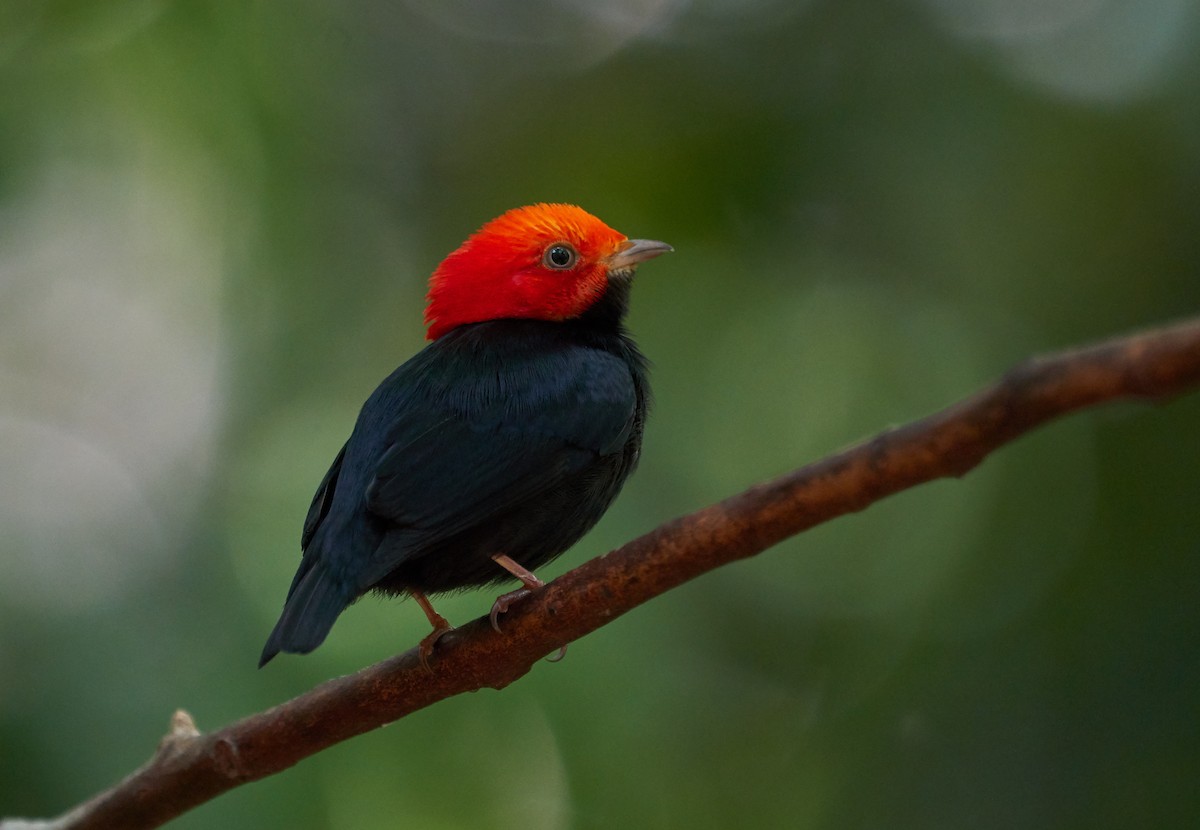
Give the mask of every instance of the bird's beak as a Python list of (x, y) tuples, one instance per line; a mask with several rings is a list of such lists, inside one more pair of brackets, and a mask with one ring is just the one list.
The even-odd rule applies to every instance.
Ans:
[(631, 271), (635, 266), (644, 261), (674, 250), (671, 245), (660, 241), (637, 239), (625, 240), (619, 250), (608, 258), (608, 270), (614, 272)]

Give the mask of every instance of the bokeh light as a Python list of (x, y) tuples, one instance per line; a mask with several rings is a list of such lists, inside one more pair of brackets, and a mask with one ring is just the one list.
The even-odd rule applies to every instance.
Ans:
[[(312, 494), (374, 385), (421, 346), (424, 282), (439, 260), (485, 220), (534, 201), (576, 201), (627, 234), (669, 240), (677, 251), (641, 269), (629, 324), (654, 365), (655, 402), (640, 470), (596, 530), (541, 575), (550, 577), (679, 515), (967, 395), (1025, 357), (1186, 316), (1200, 307), (1200, 17), (1187, 0), (909, 0), (897, 3), (694, 0), (215, 3), (11, 3), (0, 8), (0, 770), (0, 815), (54, 815), (118, 780), (148, 757), (177, 706), (210, 729), (413, 645), (427, 626), (412, 602), (366, 598), (348, 610), (318, 652), (254, 667), (298, 561), (300, 528)], [(1183, 827), (1200, 815), (1198, 493), (1200, 396), (1160, 405), (1122, 404), (1061, 421), (1015, 443), (963, 478), (912, 490), (687, 585), (596, 632), (508, 688), (451, 700), (222, 797), (176, 821), (178, 828), (603, 827)], [(494, 597), (484, 590), (440, 598), (437, 607), (455, 623), (483, 615)]]

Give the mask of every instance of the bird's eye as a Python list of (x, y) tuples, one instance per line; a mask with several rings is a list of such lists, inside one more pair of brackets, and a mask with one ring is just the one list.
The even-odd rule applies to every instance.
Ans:
[(577, 258), (577, 253), (571, 246), (563, 243), (558, 243), (547, 248), (543, 257), (544, 264), (549, 268), (556, 270), (567, 270), (575, 265)]

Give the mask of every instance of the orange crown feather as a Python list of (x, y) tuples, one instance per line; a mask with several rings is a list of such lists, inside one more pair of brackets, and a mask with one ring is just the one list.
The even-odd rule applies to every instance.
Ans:
[[(610, 259), (620, 251), (628, 238), (577, 206), (565, 204), (537, 204), (508, 211), (482, 226), (440, 264), (431, 277), (425, 316), (428, 339), (433, 340), (460, 325), (494, 319), (521, 318), (564, 320), (580, 315), (603, 295), (607, 287)], [(571, 263), (567, 267), (556, 260), (567, 261), (562, 249), (568, 249)]]

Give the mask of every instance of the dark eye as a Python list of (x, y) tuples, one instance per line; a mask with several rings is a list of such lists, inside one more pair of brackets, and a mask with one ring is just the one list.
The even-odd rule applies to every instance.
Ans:
[(575, 265), (577, 257), (577, 253), (571, 246), (563, 243), (559, 243), (549, 247), (544, 253), (543, 262), (549, 268), (557, 270), (567, 270)]

